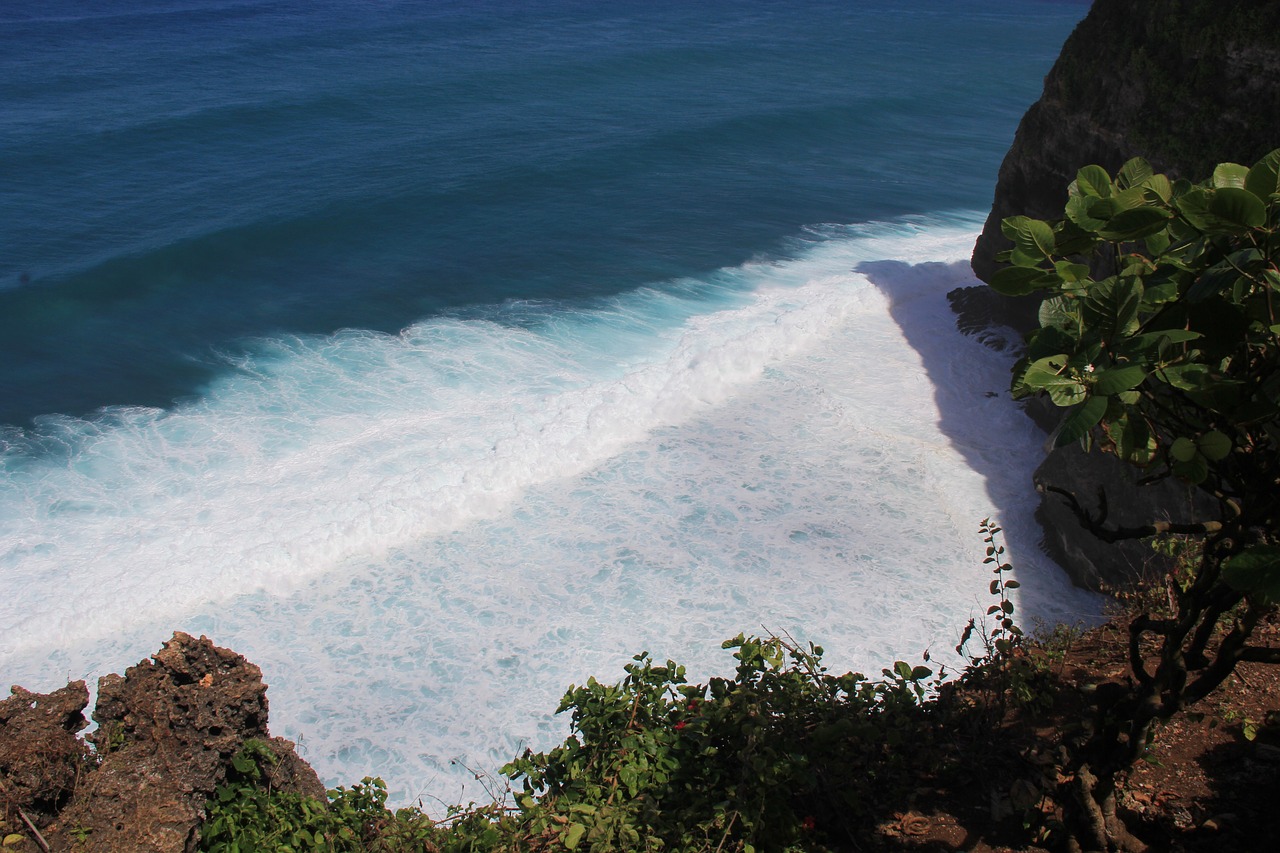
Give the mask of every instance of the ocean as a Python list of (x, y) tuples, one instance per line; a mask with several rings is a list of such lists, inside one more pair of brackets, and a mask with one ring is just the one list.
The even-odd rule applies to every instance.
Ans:
[(497, 768), (525, 747), (550, 748), (568, 728), (552, 711), (571, 682), (616, 680), (637, 651), (686, 663), (694, 679), (732, 670), (721, 642), (741, 632), (781, 632), (823, 644), (831, 667), (871, 671), (928, 650), (941, 661), (988, 597), (979, 521), (999, 519), (1022, 584), (1017, 610), (1027, 625), (1095, 618), (1100, 606), (1039, 551), (1031, 477), (1045, 440), (1006, 393), (1012, 356), (957, 333), (944, 294), (974, 282), (966, 264), (1015, 126), (1087, 3), (1067, 0), (732, 2), (221, 0), (7, 0), (0, 12), (0, 683), (41, 690), (123, 669), (154, 652), (175, 629), (208, 636), (263, 667), (274, 733), (293, 739), (329, 785), (383, 775), (397, 803), (443, 804), (483, 798)]

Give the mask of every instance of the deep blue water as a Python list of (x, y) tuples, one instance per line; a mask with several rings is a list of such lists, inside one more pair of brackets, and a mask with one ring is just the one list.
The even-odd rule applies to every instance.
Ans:
[(1089, 617), (1097, 610), (1038, 549), (1031, 480), (1044, 438), (1002, 392), (1012, 359), (957, 333), (945, 291), (973, 282), (965, 264), (1016, 124), (1086, 3), (1039, 0), (784, 2), (338, 2), (334, 0), (8, 0), (0, 6), (0, 681), (43, 691), (131, 666), (179, 629), (208, 636), (259, 664), (270, 687), (272, 732), (295, 740), (329, 785), (381, 774), (397, 803), (467, 801), (485, 796), (464, 766), (490, 773), (524, 747), (549, 748), (566, 726), (551, 713), (568, 683), (613, 678), (639, 649), (688, 663), (693, 679), (729, 668), (719, 644), (742, 631), (780, 631), (824, 645), (831, 665), (874, 671), (931, 647), (938, 661), (988, 599), (978, 520), (998, 518), (1019, 576), (1018, 614), (1050, 621)]
[(0, 422), (23, 424), (46, 412), (83, 415), (107, 405), (164, 405), (199, 392), (254, 338), (361, 328), (394, 332), (426, 316), (519, 300), (581, 301), (777, 253), (805, 225), (865, 221), (988, 205), (998, 162), (1056, 49), (1086, 7), (1080, 2), (574, 2), (289, 2), (285, 0), (109, 0), (93, 3), (9, 0), (0, 13)]

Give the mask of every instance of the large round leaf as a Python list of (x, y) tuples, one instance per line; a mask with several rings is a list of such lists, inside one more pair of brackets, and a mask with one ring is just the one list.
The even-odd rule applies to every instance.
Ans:
[(1135, 388), (1141, 384), (1147, 375), (1147, 371), (1141, 365), (1126, 365), (1126, 366), (1108, 369), (1098, 373), (1093, 388), (1094, 393), (1100, 395), (1112, 395)]
[(1245, 167), (1239, 164), (1226, 162), (1220, 164), (1215, 168), (1212, 178), (1212, 185), (1216, 188), (1232, 187), (1237, 188), (1244, 188), (1249, 170)]
[(1167, 224), (1173, 213), (1160, 207), (1142, 206), (1120, 211), (1109, 220), (1105, 228), (1098, 231), (1099, 235), (1108, 240), (1117, 241), (1126, 241), (1139, 239), (1160, 232)]
[(1256, 545), (1228, 559), (1225, 563), (1222, 575), (1223, 580), (1234, 589), (1262, 599), (1264, 603), (1280, 603), (1280, 547), (1269, 545)]
[(1250, 170), (1245, 182), (1245, 188), (1264, 201), (1268, 201), (1272, 194), (1280, 193), (1280, 149), (1275, 149), (1263, 158)]
[(1079, 440), (1088, 434), (1091, 429), (1100, 421), (1107, 408), (1107, 399), (1103, 397), (1091, 397), (1077, 408), (1071, 411), (1060, 426), (1054, 442), (1054, 447), (1061, 447)]
[(1153, 176), (1153, 170), (1150, 164), (1143, 158), (1135, 157), (1126, 162), (1121, 168), (1117, 175), (1119, 185), (1124, 188), (1131, 188), (1144, 183)]
[(1043, 271), (1033, 267), (1021, 266), (1009, 266), (996, 271), (992, 276), (989, 283), (994, 290), (1006, 296), (1020, 296), (1032, 293), (1044, 286), (1046, 276)]
[(1209, 212), (1230, 224), (1252, 228), (1260, 227), (1266, 224), (1266, 207), (1262, 200), (1246, 189), (1235, 187), (1223, 187), (1214, 191), (1209, 200)]
[(1087, 322), (1095, 328), (1104, 340), (1114, 340), (1131, 331), (1131, 327), (1135, 324), (1143, 293), (1142, 283), (1136, 278), (1120, 278), (1113, 276), (1095, 283), (1082, 303), (1083, 314)]
[(1176, 462), (1190, 462), (1195, 456), (1197, 451), (1195, 442), (1191, 439), (1184, 436), (1176, 439), (1169, 447), (1169, 454)]
[(1220, 461), (1228, 456), (1232, 447), (1232, 443), (1229, 437), (1217, 430), (1212, 430), (1198, 437), (1195, 442), (1197, 449), (1210, 461)]
[(1075, 184), (1080, 194), (1098, 197), (1107, 197), (1111, 195), (1112, 189), (1111, 178), (1105, 169), (1097, 165), (1088, 165), (1078, 170)]

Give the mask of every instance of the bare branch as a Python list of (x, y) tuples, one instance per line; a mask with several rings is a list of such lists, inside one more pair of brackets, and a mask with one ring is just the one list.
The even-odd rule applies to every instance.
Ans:
[(1280, 664), (1280, 648), (1268, 647), (1255, 647), (1247, 646), (1240, 650), (1240, 660), (1254, 662), (1273, 664)]
[(1044, 491), (1060, 495), (1066, 499), (1073, 513), (1085, 528), (1102, 541), (1112, 543), (1119, 541), (1146, 538), (1164, 533), (1194, 536), (1208, 536), (1219, 532), (1224, 528), (1220, 521), (1189, 522), (1183, 523), (1165, 521), (1156, 521), (1143, 526), (1110, 528), (1105, 526), (1107, 511), (1104, 491), (1099, 490), (1100, 510), (1097, 518), (1082, 506), (1074, 493), (1055, 486), (1042, 486)]

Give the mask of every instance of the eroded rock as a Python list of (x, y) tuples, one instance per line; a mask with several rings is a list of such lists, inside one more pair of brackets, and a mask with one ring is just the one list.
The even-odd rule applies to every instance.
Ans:
[(89, 724), (83, 713), (88, 701), (88, 691), (84, 681), (77, 681), (49, 694), (33, 693), (17, 686), (12, 687), (10, 697), (0, 702), (0, 802), (10, 809), (19, 808), (38, 826), (46, 825), (70, 799), (77, 783), (94, 766), (88, 746), (76, 735)]
[[(155, 656), (119, 674), (100, 678), (98, 703), (92, 717), (100, 726), (88, 739), (96, 747), (97, 767), (93, 767), (87, 745), (74, 735), (86, 725), (82, 712), (88, 700), (83, 681), (43, 697), (15, 688), (15, 696), (0, 705), (0, 763), (10, 787), (22, 790), (32, 808), (49, 801), (44, 836), (53, 850), (104, 851), (194, 851), (206, 803), (226, 777), (231, 760), (249, 738), (266, 741), (279, 759), (272, 787), (324, 799), (324, 787), (309, 766), (297, 756), (290, 741), (269, 737), (266, 689), (260, 669), (236, 653), (216, 646), (207, 638), (176, 633)], [(22, 756), (47, 740), (51, 763), (39, 765), (22, 762)]]

